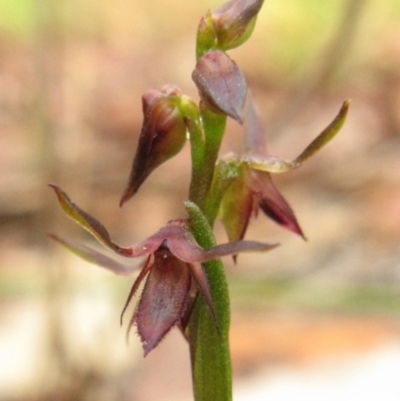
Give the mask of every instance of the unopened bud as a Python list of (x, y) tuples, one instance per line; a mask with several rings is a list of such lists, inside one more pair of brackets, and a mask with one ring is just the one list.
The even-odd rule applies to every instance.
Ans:
[(147, 92), (142, 96), (143, 106), (144, 120), (135, 157), (133, 163), (129, 180), (126, 188), (120, 202), (121, 206), (136, 193), (140, 186), (153, 170), (169, 159), (176, 155), (184, 146), (186, 139), (186, 126), (183, 115), (179, 107), (179, 96), (175, 96), (181, 92), (174, 87), (164, 87), (162, 92), (153, 90)]
[(257, 15), (263, 4), (264, 0), (231, 0), (210, 13), (206, 14), (201, 20), (198, 29), (197, 37), (198, 57), (208, 51), (217, 49), (225, 51), (239, 46), (245, 42), (251, 35), (254, 29)]
[(229, 58), (225, 53), (218, 51), (212, 51), (205, 54), (199, 59), (193, 72), (192, 77), (199, 91), (201, 97), (203, 101), (213, 112), (226, 114), (241, 123), (243, 120), (243, 112), (246, 96), (247, 88), (245, 79), (234, 61)]

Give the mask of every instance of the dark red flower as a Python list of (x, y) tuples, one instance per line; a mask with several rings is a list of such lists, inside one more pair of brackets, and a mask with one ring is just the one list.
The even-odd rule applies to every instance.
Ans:
[(279, 224), (304, 238), (303, 233), (291, 207), (274, 185), (270, 173), (282, 173), (298, 167), (331, 140), (340, 129), (345, 121), (349, 105), (348, 101), (344, 102), (343, 106), (336, 117), (296, 159), (289, 161), (268, 155), (265, 134), (260, 120), (255, 110), (250, 95), (249, 98), (245, 123), (248, 153), (241, 157), (231, 156), (223, 162), (236, 167), (237, 177), (229, 186), (222, 199), (219, 213), (228, 235), (231, 241), (239, 240), (244, 237), (251, 215), (256, 214), (260, 208), (266, 215)]
[[(123, 314), (142, 281), (146, 278), (144, 288), (138, 304), (129, 324), (129, 328), (135, 324), (143, 344), (145, 355), (155, 347), (175, 324), (184, 330), (190, 314), (190, 309), (193, 298), (190, 294), (191, 289), (199, 290), (206, 302), (212, 315), (217, 329), (218, 325), (206, 276), (203, 270), (201, 263), (229, 255), (233, 255), (241, 252), (258, 251), (265, 251), (275, 248), (277, 244), (266, 244), (249, 241), (238, 241), (216, 246), (209, 249), (200, 248), (189, 230), (187, 220), (173, 220), (153, 235), (139, 243), (128, 247), (122, 247), (116, 244), (110, 239), (110, 235), (101, 223), (74, 204), (64, 191), (55, 185), (50, 185), (54, 190), (62, 207), (68, 216), (92, 234), (99, 242), (119, 255), (130, 258), (143, 257), (147, 258), (131, 290), (122, 313)], [(51, 237), (64, 245), (78, 255), (88, 261), (106, 268), (118, 274), (129, 274), (136, 270), (137, 266), (128, 266), (96, 250), (52, 234)]]

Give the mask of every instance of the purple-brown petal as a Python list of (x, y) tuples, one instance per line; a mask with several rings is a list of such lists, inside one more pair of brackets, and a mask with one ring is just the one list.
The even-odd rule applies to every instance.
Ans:
[(247, 102), (245, 112), (245, 123), (244, 121), (245, 133), (246, 147), (249, 154), (254, 155), (259, 155), (264, 156), (268, 154), (267, 148), (266, 135), (264, 127), (261, 119), (258, 113), (251, 94), (248, 94), (247, 98)]
[(120, 262), (92, 248), (87, 246), (51, 233), (49, 237), (53, 239), (87, 262), (95, 264), (99, 266), (107, 269), (118, 275), (130, 275), (137, 270), (139, 264), (132, 264), (132, 261), (129, 265)]
[(210, 291), (206, 275), (201, 265), (202, 264), (193, 263), (188, 265), (190, 272), (194, 278), (197, 285), (209, 309), (211, 314), (214, 321), (215, 326), (219, 332), (220, 329), (219, 326)]
[(305, 239), (305, 237), (299, 225), (292, 209), (285, 199), (276, 188), (273, 183), (269, 173), (257, 171), (251, 171), (250, 187), (258, 197), (261, 210), (269, 217), (277, 223), (297, 234), (301, 236)]
[(222, 257), (244, 252), (261, 252), (268, 251), (276, 247), (278, 244), (271, 244), (252, 241), (239, 241), (218, 245), (208, 249), (204, 249), (198, 246), (189, 230), (182, 227), (166, 238), (166, 243), (171, 253), (179, 259), (188, 263), (201, 263)]
[(108, 232), (102, 224), (96, 219), (84, 211), (75, 204), (61, 188), (53, 184), (48, 184), (56, 193), (59, 203), (67, 215), (74, 221), (80, 225), (96, 238), (101, 244), (110, 249), (123, 256), (131, 256), (131, 249), (120, 247), (112, 241)]
[(210, 51), (202, 56), (198, 61), (192, 75), (194, 81), (204, 102), (214, 111), (223, 113), (242, 123), (243, 119), (243, 111), (246, 99), (247, 87), (245, 79), (234, 61), (227, 55), (220, 51)]
[(125, 313), (125, 312), (129, 305), (132, 298), (135, 294), (139, 287), (141, 283), (148, 273), (153, 266), (152, 262), (150, 261), (151, 257), (152, 256), (149, 256), (144, 266), (140, 272), (133, 285), (129, 293), (126, 301), (122, 310), (120, 317), (120, 322), (122, 326), (123, 322), (123, 317)]
[(142, 342), (145, 356), (155, 348), (161, 340), (175, 324), (179, 323), (185, 308), (191, 281), (187, 264), (177, 259), (166, 249), (161, 249), (156, 252), (154, 264), (150, 271), (136, 311), (132, 322), (137, 324), (138, 332)]

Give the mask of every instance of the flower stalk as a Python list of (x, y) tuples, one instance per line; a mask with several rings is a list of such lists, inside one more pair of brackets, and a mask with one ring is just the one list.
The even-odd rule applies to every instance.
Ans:
[[(152, 351), (173, 327), (177, 327), (189, 343), (194, 395), (195, 401), (232, 401), (232, 374), (229, 344), (230, 308), (228, 285), (221, 257), (228, 256), (235, 258), (240, 252), (267, 252), (279, 245), (243, 240), (250, 220), (259, 210), (281, 226), (303, 237), (303, 232), (290, 205), (273, 184), (272, 175), (296, 169), (329, 142), (343, 126), (350, 103), (346, 101), (335, 118), (296, 159), (289, 161), (270, 155), (263, 126), (247, 88), (245, 79), (236, 63), (225, 52), (242, 44), (252, 35), (263, 0), (231, 0), (203, 16), (198, 27), (196, 49), (196, 63), (192, 76), (199, 92), (199, 105), (174, 86), (168, 85), (158, 90), (149, 90), (142, 96), (143, 123), (128, 182), (120, 200), (120, 207), (132, 198), (154, 171), (181, 151), (188, 139), (191, 147), (191, 181), (185, 206), (186, 216), (169, 222), (155, 233), (137, 244), (122, 246), (115, 243), (106, 229), (98, 220), (75, 204), (59, 186), (50, 183), (64, 212), (112, 253), (125, 258), (123, 262), (93, 248), (55, 234), (49, 235), (56, 241), (87, 261), (96, 264), (117, 274), (126, 275), (139, 271), (122, 311), (121, 320), (133, 298), (144, 283), (138, 303), (129, 321), (128, 332), (135, 325), (146, 355)], [(246, 148), (243, 154), (218, 159), (228, 116), (244, 126)], [(220, 219), (226, 230), (229, 242), (218, 246), (212, 233), (215, 219)], [(131, 258), (142, 258), (140, 263), (130, 263)]]

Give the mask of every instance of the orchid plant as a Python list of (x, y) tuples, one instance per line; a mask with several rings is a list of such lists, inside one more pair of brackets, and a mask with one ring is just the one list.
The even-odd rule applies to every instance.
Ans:
[[(267, 147), (265, 133), (243, 75), (237, 65), (226, 52), (244, 43), (251, 35), (264, 0), (231, 0), (201, 18), (197, 33), (196, 53), (197, 61), (192, 76), (201, 97), (198, 104), (173, 85), (164, 86), (161, 90), (149, 90), (142, 97), (143, 123), (128, 182), (120, 201), (120, 207), (132, 198), (153, 171), (180, 151), (188, 139), (191, 147), (191, 184), (184, 205), (188, 215), (184, 218), (172, 220), (150, 237), (134, 245), (123, 247), (115, 243), (104, 226), (96, 219), (76, 205), (59, 186), (51, 184), (61, 206), (69, 217), (84, 228), (109, 250), (125, 258), (139, 258), (143, 260), (138, 276), (134, 282), (121, 315), (121, 320), (131, 300), (144, 281), (144, 286), (128, 327), (136, 326), (146, 355), (153, 350), (174, 326), (181, 331), (190, 348), (194, 395), (196, 401), (227, 401), (232, 399), (231, 365), (229, 347), (230, 309), (228, 287), (221, 257), (231, 255), (235, 258), (241, 252), (265, 252), (273, 249), (279, 245), (243, 240), (249, 221), (259, 210), (285, 228), (303, 237), (303, 232), (291, 207), (274, 185), (271, 175), (289, 171), (298, 167), (333, 138), (343, 125), (350, 102), (345, 101), (336, 117), (296, 159), (290, 161), (271, 156)], [(126, 264), (113, 257), (75, 241), (51, 233), (52, 238), (86, 260), (108, 269), (117, 274), (130, 275), (137, 271), (137, 263)], [(245, 147), (243, 154), (230, 154), (218, 160), (220, 146), (225, 131), (227, 116), (244, 125)], [(221, 219), (230, 242), (216, 246), (212, 228), (216, 219)]]

